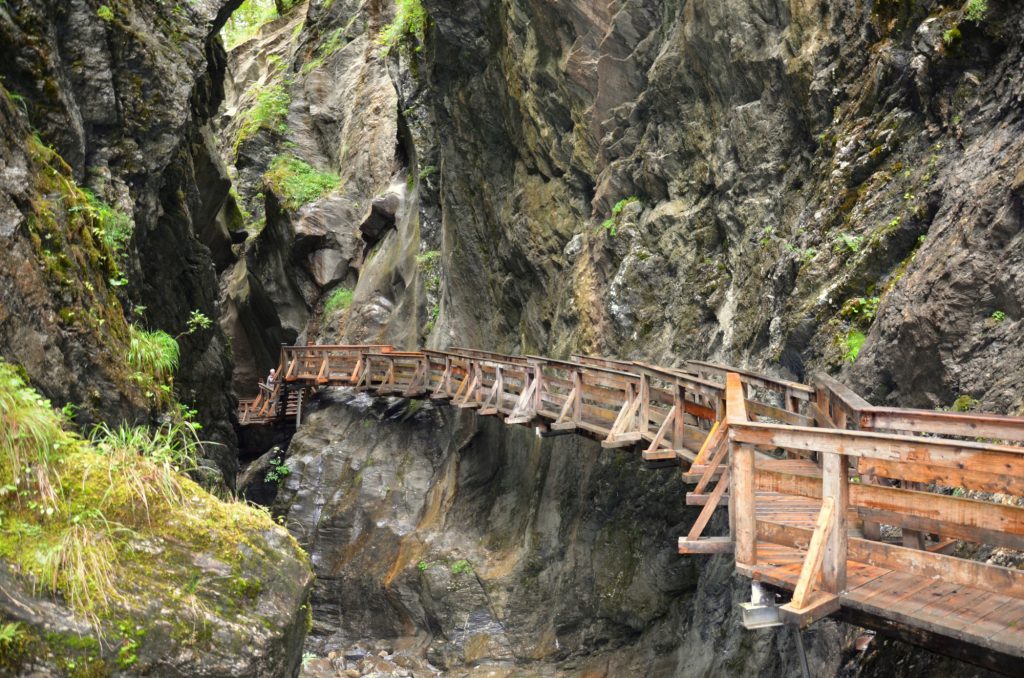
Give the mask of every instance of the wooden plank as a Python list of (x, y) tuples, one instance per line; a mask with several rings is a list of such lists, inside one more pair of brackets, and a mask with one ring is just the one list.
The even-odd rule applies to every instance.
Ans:
[(791, 389), (795, 397), (808, 401), (815, 390), (811, 387), (803, 384), (769, 376), (738, 368), (704, 361), (688, 360), (685, 365), (723, 377), (728, 373), (739, 374), (744, 382), (770, 390), (783, 392), (787, 389)]
[(1024, 462), (1024, 448), (1010, 446), (859, 431), (851, 431), (789, 426), (751, 422), (736, 422), (732, 427), (731, 436), (736, 441), (755, 445), (813, 452), (827, 452), (892, 461), (915, 461), (957, 467), (965, 467), (990, 473), (1007, 473), (1020, 476), (1019, 468)]
[(841, 605), (840, 597), (834, 594), (821, 591), (815, 591), (803, 606), (796, 606), (791, 602), (780, 606), (779, 610), (781, 619), (785, 623), (795, 625), (800, 628), (804, 628), (815, 622), (836, 612), (840, 609)]
[(726, 376), (726, 406), (727, 418), (730, 425), (742, 423), (748, 421), (745, 405), (746, 402), (742, 385), (739, 375), (733, 373)]
[(708, 554), (729, 553), (733, 553), (733, 542), (730, 536), (719, 536), (717, 537), (702, 537), (693, 541), (687, 537), (680, 537), (678, 541), (678, 552), (681, 554)]
[[(709, 454), (712, 447), (716, 445), (718, 440), (726, 433), (727, 423), (723, 427), (722, 422), (714, 421), (712, 427), (701, 446), (696, 458), (693, 463), (696, 464), (703, 464)], [(675, 407), (673, 407), (673, 412), (675, 411)]]
[(826, 548), (831, 532), (837, 527), (833, 519), (833, 515), (836, 509), (836, 503), (832, 497), (826, 497), (822, 502), (821, 508), (813, 535), (810, 541), (807, 554), (792, 598), (791, 607), (797, 613), (808, 605), (813, 588), (819, 575), (824, 575), (823, 568), (826, 556)]
[[(849, 560), (899, 572), (925, 579), (939, 578), (965, 586), (1024, 599), (1024, 570), (1012, 569), (928, 551), (919, 551), (881, 542), (850, 537), (848, 543)], [(800, 549), (806, 548), (814, 531), (804, 527), (785, 525), (759, 518), (757, 522), (757, 539)]]
[(721, 478), (714, 489), (704, 507), (693, 524), (687, 536), (688, 540), (694, 540), (700, 537), (711, 518), (715, 510), (718, 506), (729, 483), (729, 471), (727, 468), (723, 473)]
[(848, 463), (845, 455), (831, 453), (824, 453), (822, 461), (822, 502), (835, 501), (835, 510), (831, 517), (834, 524), (826, 540), (822, 568), (822, 581), (823, 589), (832, 593), (842, 592), (846, 587), (847, 541), (847, 510), (850, 505)]
[(865, 420), (873, 430), (883, 430), (917, 432), (968, 437), (973, 438), (979, 437), (1010, 441), (1024, 441), (1024, 417), (1019, 417), (981, 413), (940, 412), (929, 410), (924, 410), (872, 407), (864, 414)]
[[(852, 503), (859, 507), (923, 518), (940, 522), (1016, 535), (1024, 535), (1024, 508), (1015, 506), (946, 495), (888, 487), (859, 484), (852, 489)], [(939, 531), (943, 534), (948, 534), (943, 530)]]
[(858, 462), (859, 473), (875, 476), (932, 484), (948, 487), (960, 487), (985, 492), (1024, 495), (1024, 462), (1020, 466), (1021, 475), (1012, 475), (1004, 473), (987, 473), (968, 468), (956, 468), (920, 462), (896, 462), (877, 459), (861, 458)]
[(802, 426), (812, 426), (814, 422), (812, 418), (793, 412), (752, 400), (748, 399), (745, 402), (745, 406), (748, 416), (758, 416), (772, 418), (787, 424)]

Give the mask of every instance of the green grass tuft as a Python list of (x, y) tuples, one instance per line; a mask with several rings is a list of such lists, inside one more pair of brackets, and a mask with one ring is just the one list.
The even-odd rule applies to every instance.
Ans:
[(396, 15), (393, 21), (383, 27), (378, 39), (379, 44), (389, 47), (393, 47), (401, 42), (416, 39), (423, 43), (429, 18), (420, 0), (396, 0)]
[(339, 288), (332, 292), (325, 303), (324, 309), (325, 315), (330, 315), (342, 310), (346, 310), (352, 305), (354, 291), (346, 288)]
[(844, 354), (843, 359), (849, 362), (854, 362), (857, 358), (862, 347), (867, 337), (860, 330), (850, 330), (846, 335), (843, 341)]
[(336, 173), (319, 171), (304, 161), (292, 155), (279, 155), (272, 161), (264, 179), (279, 197), (285, 207), (294, 210), (314, 201), (335, 190), (340, 186), (340, 178)]
[(137, 326), (131, 324), (127, 362), (131, 368), (148, 376), (158, 383), (168, 381), (173, 375), (178, 366), (180, 351), (177, 341), (167, 333), (160, 330), (150, 332), (143, 330)]

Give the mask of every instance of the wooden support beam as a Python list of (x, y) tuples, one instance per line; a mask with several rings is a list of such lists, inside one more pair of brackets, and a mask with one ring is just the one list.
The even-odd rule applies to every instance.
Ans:
[(678, 541), (678, 552), (681, 554), (709, 554), (732, 553), (734, 549), (734, 544), (730, 536), (719, 536), (717, 537), (702, 537), (693, 541), (687, 537), (680, 537)]
[(797, 607), (791, 602), (779, 607), (780, 617), (784, 623), (794, 625), (800, 628), (805, 628), (811, 624), (840, 610), (841, 604), (840, 597), (834, 594), (821, 591), (814, 591), (803, 606)]
[[(925, 579), (936, 579), (1024, 599), (1024, 571), (951, 556), (927, 550), (915, 550), (896, 545), (850, 537), (848, 558), (852, 561), (886, 569), (894, 570)], [(757, 524), (758, 539), (764, 542), (800, 549), (807, 549), (814, 531), (807, 528), (759, 520)]]
[(755, 450), (753, 446), (742, 444), (731, 444), (730, 451), (731, 458), (730, 473), (732, 489), (730, 493), (730, 517), (732, 521), (736, 562), (748, 565), (756, 565), (756, 506), (754, 480)]
[(701, 536), (729, 485), (729, 471), (727, 468), (723, 473), (713, 492), (710, 495), (702, 510), (693, 524), (687, 536), (687, 540), (696, 540)]
[(829, 593), (840, 593), (846, 589), (847, 551), (847, 512), (849, 505), (849, 477), (847, 456), (825, 452), (822, 462), (822, 480), (823, 508), (830, 503), (834, 503), (834, 510), (830, 512), (831, 526), (826, 537), (822, 566), (822, 588)]
[(827, 546), (831, 536), (837, 526), (834, 520), (837, 502), (831, 497), (824, 497), (812, 538), (809, 545), (793, 595), (791, 603), (793, 609), (799, 610), (807, 606), (819, 576), (822, 578), (822, 584), (825, 588), (830, 585), (826, 578), (826, 569), (829, 556)]

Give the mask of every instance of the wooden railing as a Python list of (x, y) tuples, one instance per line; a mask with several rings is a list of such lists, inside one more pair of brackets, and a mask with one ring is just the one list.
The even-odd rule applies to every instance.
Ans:
[[(538, 425), (545, 436), (573, 432), (598, 438), (606, 448), (641, 445), (643, 458), (652, 463), (694, 462), (710, 429), (724, 414), (725, 387), (717, 367), (706, 365), (707, 379), (683, 369), (587, 356), (573, 356), (571, 360), (558, 360), (537, 356), (513, 356), (464, 348), (404, 352), (387, 345), (283, 346), (278, 373), (284, 389), (241, 403), (239, 417), (241, 424), (265, 423), (275, 420), (273, 402), (294, 389), (313, 389), (329, 385), (346, 385), (383, 394), (451, 400), (456, 407), (478, 409), (482, 415), (502, 416), (507, 423)], [(753, 392), (747, 402), (758, 416), (801, 425), (813, 421), (807, 413), (808, 387), (751, 373), (744, 374)]]
[[(792, 600), (780, 610), (785, 619), (799, 625), (846, 608), (953, 638), (1008, 656), (1024, 656), (1024, 638), (1014, 635), (1017, 620), (1024, 628), (1024, 571), (946, 555), (948, 546), (966, 542), (1024, 551), (1024, 446), (1024, 418), (976, 413), (957, 413), (876, 407), (828, 376), (815, 376), (811, 386), (711, 363), (690, 361), (681, 369), (577, 354), (569, 360), (499, 354), (471, 349), (400, 351), (389, 345), (283, 346), (276, 386), (239, 405), (242, 424), (263, 424), (300, 416), (304, 394), (327, 385), (348, 386), (382, 395), (427, 397), (515, 424), (536, 426), (542, 435), (575, 433), (596, 438), (607, 448), (635, 447), (651, 465), (684, 464), (684, 479), (695, 484), (685, 502), (703, 507), (678, 549), (684, 553), (734, 553), (737, 572), (793, 591)], [(958, 616), (977, 592), (997, 606), (983, 637)], [(727, 535), (704, 536), (717, 507), (730, 506)], [(943, 604), (960, 627), (943, 626), (933, 606)], [(938, 600), (912, 598), (919, 589)], [(890, 596), (886, 587), (909, 587)]]

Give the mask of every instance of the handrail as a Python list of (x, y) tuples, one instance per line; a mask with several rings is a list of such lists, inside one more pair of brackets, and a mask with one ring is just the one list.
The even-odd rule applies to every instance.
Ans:
[(782, 392), (788, 389), (794, 392), (799, 397), (806, 400), (814, 392), (814, 388), (804, 384), (761, 374), (747, 370), (705, 361), (693, 360), (688, 360), (685, 365), (689, 366), (693, 365), (700, 369), (717, 374), (724, 378), (726, 374), (731, 373), (738, 374), (744, 382), (771, 390)]

